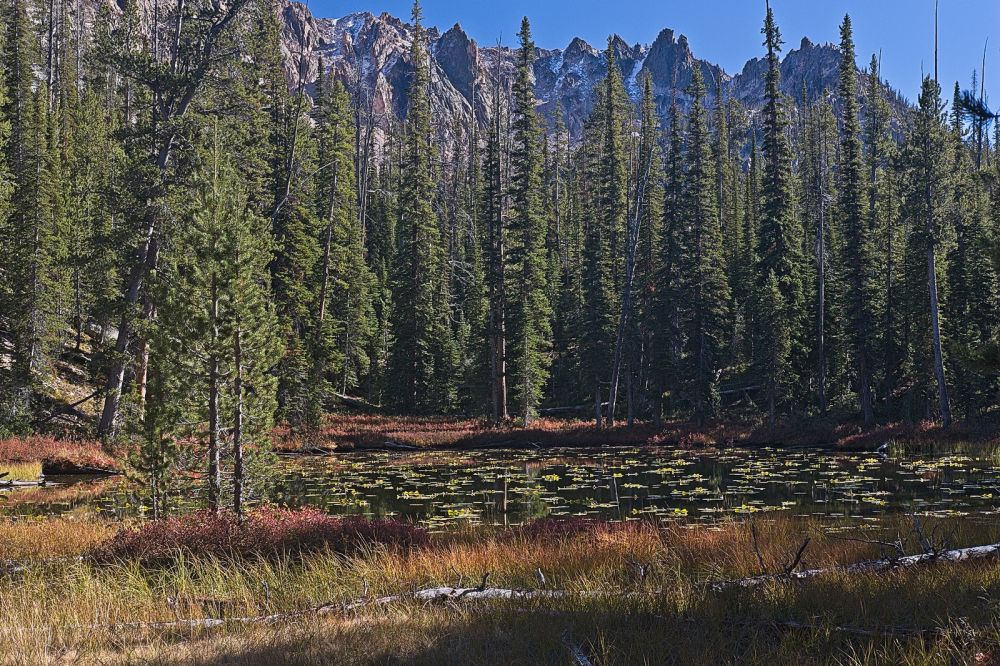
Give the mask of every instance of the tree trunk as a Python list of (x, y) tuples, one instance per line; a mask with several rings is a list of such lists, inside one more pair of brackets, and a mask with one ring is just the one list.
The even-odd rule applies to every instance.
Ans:
[(938, 390), (940, 412), (943, 423), (946, 428), (950, 426), (952, 422), (950, 403), (944, 368), (939, 315), (938, 289), (936, 271), (935, 243), (931, 241), (928, 246), (927, 254), (928, 260), (928, 279), (930, 299), (930, 310), (933, 341), (934, 367)]
[[(601, 389), (599, 376), (595, 376), (594, 401), (594, 410), (596, 426), (597, 431), (603, 429), (602, 416), (602, 412)], [(609, 405), (609, 411), (610, 409), (610, 403)]]
[(209, 434), (208, 463), (208, 498), (209, 508), (214, 511), (218, 511), (221, 491), (221, 481), (219, 439), (220, 435), (219, 402), (219, 391), (220, 377), (218, 351), (216, 347), (219, 338), (218, 321), (218, 308), (219, 304), (217, 278), (213, 273), (211, 281), (210, 325), (211, 329), (211, 347), (209, 353), (209, 394), (208, 398)]
[(244, 464), (243, 447), (243, 416), (244, 412), (243, 395), (242, 340), (241, 320), (237, 318), (234, 334), (234, 363), (235, 367), (234, 388), (233, 443), (233, 457), (234, 461), (233, 480), (233, 511), (238, 517), (242, 517), (243, 505)]

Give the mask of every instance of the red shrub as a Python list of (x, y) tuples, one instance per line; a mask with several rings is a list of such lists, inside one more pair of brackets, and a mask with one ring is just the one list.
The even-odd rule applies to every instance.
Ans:
[(86, 467), (110, 470), (118, 470), (118, 462), (104, 450), (99, 442), (83, 440), (79, 441), (58, 439), (50, 436), (35, 435), (29, 437), (0, 440), (0, 462), (40, 462), (44, 465), (56, 469), (63, 467)]
[(289, 553), (296, 554), (326, 549), (349, 554), (368, 544), (380, 544), (398, 548), (408, 548), (426, 544), (427, 538), (425, 530), (407, 523), (391, 520), (371, 520), (358, 516), (342, 517), (331, 516), (315, 509), (288, 510), (266, 508), (247, 514), (241, 523), (232, 512), (215, 513), (202, 511), (180, 517), (148, 522), (137, 528), (123, 530), (93, 553), (98, 561), (136, 560), (149, 564), (169, 562), (180, 553), (226, 557), (274, 556)]

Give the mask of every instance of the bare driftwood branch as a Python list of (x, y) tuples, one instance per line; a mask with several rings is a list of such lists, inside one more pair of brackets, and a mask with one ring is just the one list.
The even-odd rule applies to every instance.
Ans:
[(958, 562), (982, 559), (1000, 554), (1000, 543), (988, 545), (941, 551), (907, 556), (864, 561), (851, 565), (789, 572), (781, 575), (764, 575), (712, 583), (711, 588), (716, 591), (737, 587), (748, 588), (774, 581), (789, 580), (804, 580), (836, 572), (855, 573), (875, 573), (937, 562)]
[(799, 565), (805, 551), (809, 545), (811, 540), (807, 537), (803, 542), (791, 563), (785, 567), (784, 574), (791, 574)]

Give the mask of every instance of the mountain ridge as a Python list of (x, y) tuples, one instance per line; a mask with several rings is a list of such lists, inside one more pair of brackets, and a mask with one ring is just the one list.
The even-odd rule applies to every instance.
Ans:
[[(357, 12), (337, 18), (317, 18), (301, 3), (284, 0), (280, 9), (283, 22), (283, 49), (291, 85), (295, 80), (300, 52), (308, 85), (315, 80), (320, 64), (356, 93), (360, 84), (376, 116), (405, 114), (407, 89), (412, 68), (408, 56), (414, 28), (406, 21), (387, 13)], [(651, 76), (658, 110), (664, 116), (674, 99), (683, 107), (690, 101), (686, 92), (694, 67), (699, 67), (709, 87), (709, 102), (715, 97), (716, 86), (721, 86), (725, 97), (737, 99), (752, 112), (763, 104), (765, 60), (761, 57), (750, 58), (739, 73), (731, 74), (718, 65), (696, 57), (685, 34), (664, 27), (651, 44), (630, 44), (615, 33), (610, 38), (629, 95), (635, 103), (641, 95), (643, 76)], [(427, 27), (432, 67), (430, 94), (439, 125), (467, 122), (474, 108), (476, 119), (483, 124), (490, 116), (489, 96), (498, 63), (501, 77), (510, 83), (516, 50), (506, 45), (480, 46), (458, 23), (443, 32), (436, 27)], [(561, 108), (571, 138), (578, 138), (596, 99), (595, 87), (608, 73), (605, 52), (576, 36), (563, 48), (537, 48), (534, 71), (539, 110), (551, 125), (558, 104)], [(835, 44), (815, 44), (805, 36), (797, 48), (786, 51), (781, 63), (783, 92), (797, 101), (804, 86), (811, 100), (825, 93), (835, 98), (841, 53)], [(883, 82), (898, 124), (909, 105), (896, 91)]]

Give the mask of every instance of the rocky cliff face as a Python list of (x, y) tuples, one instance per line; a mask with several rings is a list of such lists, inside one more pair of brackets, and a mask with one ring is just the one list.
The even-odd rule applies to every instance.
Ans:
[[(321, 68), (343, 81), (352, 92), (360, 91), (366, 109), (370, 101), (373, 116), (383, 127), (390, 117), (402, 118), (407, 108), (407, 94), (413, 70), (409, 55), (413, 34), (412, 25), (390, 14), (356, 13), (333, 19), (315, 17), (305, 5), (291, 0), (281, 0), (282, 52), (290, 87), (311, 90)], [(717, 65), (695, 57), (685, 36), (664, 28), (651, 45), (630, 45), (615, 34), (610, 42), (629, 95), (637, 103), (642, 95), (642, 82), (647, 75), (651, 78), (658, 108), (664, 116), (674, 99), (684, 108), (691, 102), (687, 91), (694, 69), (699, 67), (707, 85), (710, 103), (719, 89), (753, 110), (763, 105), (765, 62), (761, 57), (752, 59), (733, 77)], [(443, 33), (436, 28), (428, 28), (432, 66), (430, 92), (436, 125), (443, 130), (458, 123), (467, 127), (473, 118), (482, 125), (489, 120), (494, 81), (512, 82), (516, 51), (505, 45), (479, 45), (457, 24)], [(563, 49), (538, 49), (534, 72), (536, 93), (541, 114), (551, 123), (559, 107), (572, 138), (578, 138), (597, 98), (596, 88), (608, 72), (603, 43), (598, 48), (576, 37)], [(787, 52), (782, 62), (782, 91), (798, 100), (804, 85), (810, 99), (836, 91), (840, 56), (836, 45), (816, 45), (804, 38), (798, 48)], [(89, 28), (101, 3), (119, 11), (124, 0), (92, 0), (86, 18)], [(894, 91), (890, 96), (898, 120), (903, 117), (908, 106)], [(145, 10), (152, 0), (139, 0)]]
[[(335, 19), (316, 19), (299, 3), (287, 1), (281, 12), (285, 23), (284, 46), (290, 78), (295, 76), (300, 52), (307, 83), (315, 80), (320, 63), (355, 90), (359, 87), (371, 96), (376, 115), (405, 114), (406, 92), (413, 70), (408, 58), (413, 34), (411, 26), (395, 16), (358, 13)], [(637, 102), (641, 96), (644, 77), (651, 76), (658, 108), (664, 115), (674, 99), (683, 107), (691, 102), (687, 92), (694, 69), (699, 67), (708, 87), (710, 102), (718, 89), (754, 110), (763, 104), (766, 63), (761, 57), (752, 59), (733, 77), (717, 65), (694, 57), (686, 37), (665, 28), (651, 45), (630, 45), (616, 35), (610, 40), (629, 95)], [(435, 27), (428, 30), (432, 63), (432, 98), (439, 127), (459, 122), (467, 124), (473, 112), (481, 124), (489, 119), (491, 90), (499, 69), (500, 79), (510, 82), (516, 51), (506, 46), (478, 45), (457, 24), (442, 34)], [(538, 49), (534, 75), (540, 111), (551, 123), (558, 105), (572, 137), (578, 137), (597, 97), (595, 88), (608, 73), (605, 52), (576, 37), (563, 49)], [(798, 48), (787, 52), (782, 62), (782, 92), (798, 100), (804, 85), (810, 100), (837, 91), (840, 50), (834, 45), (816, 45), (804, 38)], [(890, 96), (898, 116), (905, 114), (905, 102), (894, 93)]]

